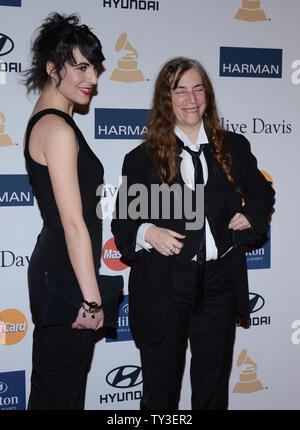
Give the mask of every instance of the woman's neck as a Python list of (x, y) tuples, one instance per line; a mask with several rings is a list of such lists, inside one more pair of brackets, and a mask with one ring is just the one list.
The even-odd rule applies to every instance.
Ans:
[(58, 91), (49, 86), (49, 87), (44, 88), (35, 106), (35, 111), (44, 110), (42, 109), (52, 108), (60, 110), (72, 116), (74, 104), (68, 100), (63, 97)]
[(180, 125), (177, 125), (188, 138), (192, 143), (192, 144), (196, 144), (200, 128), (200, 125), (197, 125), (197, 127), (184, 127)]

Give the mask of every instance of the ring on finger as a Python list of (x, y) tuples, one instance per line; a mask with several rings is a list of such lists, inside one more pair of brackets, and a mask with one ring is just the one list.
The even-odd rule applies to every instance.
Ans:
[(174, 247), (169, 251), (173, 254), (174, 254), (176, 250), (176, 247)]

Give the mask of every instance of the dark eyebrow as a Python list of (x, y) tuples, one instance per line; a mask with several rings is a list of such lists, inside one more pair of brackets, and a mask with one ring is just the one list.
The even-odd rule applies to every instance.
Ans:
[(74, 67), (79, 66), (84, 66), (82, 65), (87, 66), (91, 65), (88, 63), (82, 62), (80, 63), (76, 63), (72, 66), (76, 66)]

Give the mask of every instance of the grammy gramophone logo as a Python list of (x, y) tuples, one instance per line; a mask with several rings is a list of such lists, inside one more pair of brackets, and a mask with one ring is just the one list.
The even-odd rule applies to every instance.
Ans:
[(233, 390), (234, 393), (250, 393), (265, 389), (264, 388), (263, 385), (257, 378), (257, 364), (249, 357), (247, 353), (247, 349), (243, 349), (240, 354), (237, 360), (237, 366), (241, 368), (239, 376), (239, 382), (236, 383)]
[(239, 8), (235, 16), (235, 19), (251, 22), (264, 21), (268, 20), (263, 9), (261, 9), (260, 0), (242, 0), (242, 8)]
[(142, 73), (138, 68), (138, 63), (137, 61), (138, 57), (138, 53), (136, 49), (128, 42), (127, 37), (127, 33), (123, 32), (120, 36), (117, 41), (115, 47), (115, 51), (120, 53), (120, 56), (118, 60), (117, 66), (114, 70), (110, 78), (112, 80), (129, 83), (133, 82), (144, 81), (144, 77)]
[(5, 116), (4, 114), (0, 112), (0, 147), (9, 146), (13, 145), (13, 143), (8, 134), (5, 134)]

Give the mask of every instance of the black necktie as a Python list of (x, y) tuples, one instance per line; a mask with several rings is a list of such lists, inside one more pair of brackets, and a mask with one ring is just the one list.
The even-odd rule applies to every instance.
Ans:
[[(202, 164), (200, 160), (200, 156), (202, 151), (205, 146), (205, 144), (201, 144), (199, 149), (200, 150), (196, 151), (191, 150), (188, 146), (184, 146), (183, 150), (185, 150), (191, 155), (194, 167), (194, 187), (196, 191), (196, 184), (204, 184), (204, 182)], [(204, 221), (203, 227), (201, 230), (201, 234), (198, 252), (197, 253), (197, 262), (200, 264), (204, 262), (205, 260), (205, 218)]]

